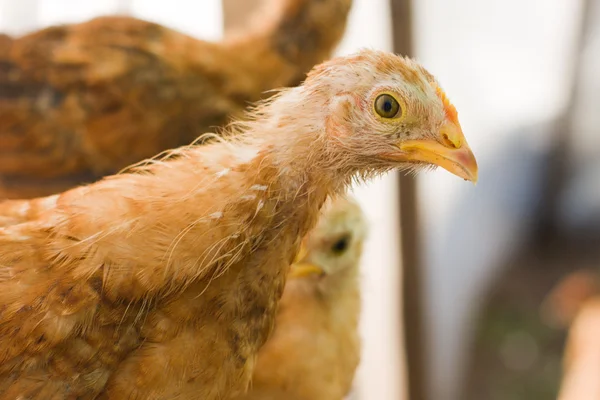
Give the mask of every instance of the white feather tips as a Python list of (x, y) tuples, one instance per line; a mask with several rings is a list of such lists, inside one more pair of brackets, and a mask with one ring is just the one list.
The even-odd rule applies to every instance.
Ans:
[(52, 195), (41, 200), (41, 204), (43, 208), (50, 208), (55, 206), (57, 202), (59, 195)]
[(249, 147), (246, 147), (239, 149), (235, 152), (238, 158), (241, 163), (248, 163), (254, 159), (258, 154), (258, 153), (257, 149)]
[(30, 209), (30, 205), (29, 202), (24, 202), (24, 203), (20, 205), (18, 210), (17, 213), (21, 216), (23, 216), (27, 214)]
[(220, 171), (215, 174), (218, 178), (222, 177), (226, 175), (230, 172), (230, 169), (228, 168), (226, 168)]
[(223, 217), (223, 212), (219, 211), (217, 212), (215, 212), (209, 215), (209, 218), (214, 219), (219, 219)]
[(265, 191), (267, 190), (267, 186), (265, 185), (254, 185), (250, 187), (250, 190), (261, 191)]

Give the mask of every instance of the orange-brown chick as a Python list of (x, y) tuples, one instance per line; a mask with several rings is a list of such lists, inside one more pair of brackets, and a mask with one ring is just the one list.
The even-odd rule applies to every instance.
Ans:
[(187, 146), (118, 175), (44, 199), (12, 202), (0, 208), (13, 211), (5, 226), (0, 227), (0, 399), (26, 398), (31, 399), (221, 399), (240, 394), (248, 388), (257, 354), (271, 332), (288, 271), (302, 239), (315, 224), (327, 198), (343, 192), (351, 182), (397, 168), (415, 168), (439, 165), (459, 176), (473, 181), (477, 179), (477, 165), (461, 131), (456, 114), (431, 74), (411, 60), (379, 51), (364, 51), (352, 56), (334, 59), (314, 68), (302, 86), (285, 90), (260, 107), (248, 122), (235, 125), (239, 133), (201, 146)]
[(202, 134), (223, 126), (233, 117), (239, 117), (247, 106), (267, 95), (264, 91), (298, 84), (314, 65), (328, 58), (343, 34), (352, 0), (274, 0), (264, 10), (262, 18), (242, 33), (218, 43), (201, 41), (154, 23), (128, 17), (101, 17), (84, 23), (51, 27), (17, 38), (0, 37), (0, 199), (45, 196), (87, 183), (168, 149), (187, 144)]
[(297, 261), (293, 266), (282, 297), (273, 333), (259, 352), (250, 391), (236, 400), (342, 400), (349, 393), (360, 358), (360, 342), (358, 332), (360, 309), (359, 264), (367, 228), (366, 220), (358, 204), (346, 197), (338, 197), (326, 205), (316, 226), (305, 239)]

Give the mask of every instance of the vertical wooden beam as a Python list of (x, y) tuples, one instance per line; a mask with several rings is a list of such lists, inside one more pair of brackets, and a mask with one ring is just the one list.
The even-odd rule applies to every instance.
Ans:
[(575, 45), (575, 50), (570, 58), (573, 66), (572, 71), (570, 92), (567, 107), (560, 118), (556, 123), (556, 128), (550, 149), (549, 164), (546, 170), (543, 185), (543, 202), (538, 212), (539, 218), (534, 234), (537, 246), (547, 246), (561, 240), (561, 226), (557, 218), (560, 196), (564, 192), (571, 170), (572, 147), (575, 112), (580, 97), (581, 85), (580, 79), (584, 66), (583, 53), (593, 26), (594, 11), (593, 7), (598, 7), (597, 2), (592, 0), (580, 0), (582, 9), (578, 35)]
[[(426, 339), (423, 324), (423, 287), (419, 234), (420, 236), (415, 178), (402, 174), (399, 179), (400, 191), (401, 246), (403, 263), (402, 292), (403, 299), (402, 316), (405, 339), (404, 348), (407, 366), (408, 396), (410, 400), (425, 400), (427, 396), (424, 344)], [(413, 56), (412, 5), (410, 0), (391, 0), (393, 42), (394, 52), (402, 55)]]

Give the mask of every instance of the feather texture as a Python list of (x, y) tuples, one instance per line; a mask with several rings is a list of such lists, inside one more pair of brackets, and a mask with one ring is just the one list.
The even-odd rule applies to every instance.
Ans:
[[(413, 119), (410, 138), (428, 143), (445, 120), (444, 106), (433, 88), (405, 81), (405, 74), (419, 75), (419, 83), (430, 81), (418, 64), (392, 54), (367, 50), (353, 56), (334, 59), (317, 68), (302, 86), (281, 91), (254, 111), (245, 122), (233, 125), (230, 134), (206, 138), (206, 144), (181, 147), (90, 185), (72, 189), (57, 196), (0, 203), (0, 318), (0, 399), (28, 398), (139, 399), (220, 399), (241, 394), (248, 388), (257, 354), (271, 332), (288, 270), (303, 238), (316, 223), (325, 200), (344, 191), (351, 183), (392, 169), (412, 166), (399, 146), (406, 128), (401, 120), (381, 121), (373, 117), (369, 103), (383, 83), (404, 95)], [(443, 150), (443, 138), (438, 135), (440, 154), (462, 154), (474, 159), (468, 148)]]
[(315, 64), (327, 59), (343, 34), (351, 0), (276, 0), (260, 14), (262, 18), (240, 34), (234, 34), (217, 44), (201, 41), (154, 23), (128, 17), (103, 17), (79, 24), (50, 27), (18, 38), (0, 37), (0, 198), (26, 198), (53, 194), (116, 172), (128, 165), (152, 156), (164, 150), (188, 144), (199, 136), (227, 124), (233, 118), (239, 118), (246, 107), (266, 96), (265, 91), (298, 84)]

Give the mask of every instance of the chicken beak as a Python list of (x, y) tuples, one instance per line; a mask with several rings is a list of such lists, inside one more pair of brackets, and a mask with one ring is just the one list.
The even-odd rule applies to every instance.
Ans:
[(305, 260), (308, 253), (308, 250), (306, 244), (306, 240), (303, 240), (299, 251), (290, 269), (289, 278), (293, 279), (296, 278), (303, 278), (311, 276), (320, 276), (324, 275), (325, 271), (321, 268)]
[(293, 279), (300, 278), (305, 278), (311, 276), (320, 276), (324, 275), (324, 270), (316, 265), (310, 263), (306, 263), (302, 262), (304, 263), (300, 263), (292, 265), (289, 277)]
[(399, 148), (403, 151), (402, 160), (424, 162), (439, 166), (463, 179), (476, 183), (478, 179), (478, 167), (475, 157), (467, 143), (462, 131), (459, 125), (448, 121), (440, 130), (441, 143), (434, 140), (411, 140), (400, 143)]

